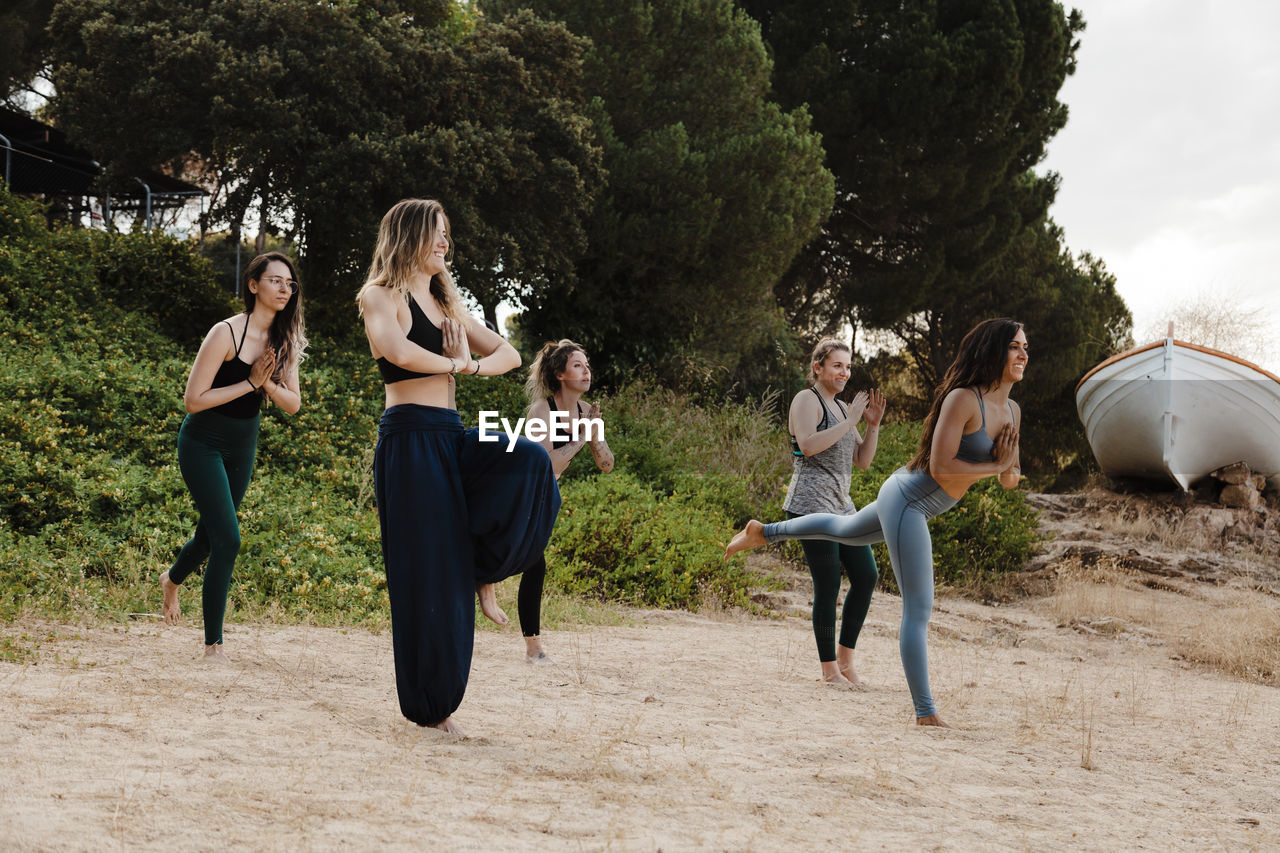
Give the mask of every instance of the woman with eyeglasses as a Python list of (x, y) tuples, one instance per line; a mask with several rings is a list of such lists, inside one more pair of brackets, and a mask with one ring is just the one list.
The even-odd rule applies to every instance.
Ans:
[(374, 464), (375, 490), (390, 606), (397, 693), (402, 715), (416, 723), (461, 735), (453, 716), (465, 693), (473, 653), (476, 597), (485, 616), (502, 625), (509, 621), (497, 604), (494, 583), (534, 566), (547, 542), (561, 501), (547, 453), (530, 439), (464, 429), (454, 405), (454, 376), (495, 376), (520, 367), (521, 357), (511, 344), (468, 314), (447, 265), (452, 245), (448, 219), (439, 201), (409, 198), (394, 205), (383, 218), (368, 275), (357, 297), (369, 344), (384, 382), (386, 405), (380, 421)]
[(163, 620), (172, 625), (180, 621), (179, 586), (207, 559), (202, 592), (206, 660), (225, 660), (222, 627), (233, 568), (240, 544), (237, 510), (253, 471), (261, 405), (264, 399), (291, 415), (300, 410), (299, 365), (307, 345), (300, 291), (292, 261), (282, 253), (272, 252), (255, 257), (246, 270), (243, 312), (216, 324), (207, 334), (190, 372), (183, 400), (187, 413), (178, 435), (178, 457), (182, 475), (200, 515), (193, 537), (183, 546), (173, 566), (161, 575)]

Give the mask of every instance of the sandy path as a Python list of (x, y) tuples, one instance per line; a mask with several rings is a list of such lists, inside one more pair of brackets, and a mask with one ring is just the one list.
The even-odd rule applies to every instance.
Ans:
[(516, 632), (480, 632), (470, 690), (457, 719), (476, 737), (460, 739), (410, 725), (397, 714), (388, 636), (320, 628), (230, 625), (226, 636), (236, 662), (220, 669), (192, 663), (199, 635), (195, 627), (20, 625), (0, 628), (9, 637), (46, 635), (36, 662), (0, 664), (0, 839), (8, 850), (153, 849), (732, 849), (1277, 849), (1280, 838), (1280, 689), (1248, 684), (1170, 659), (1169, 648), (1142, 636), (1089, 637), (1056, 627), (1032, 605), (993, 608), (955, 599), (940, 600), (931, 641), (934, 692), (944, 716), (963, 730), (947, 732), (914, 728), (897, 653), (898, 598), (878, 594), (859, 651), (868, 691), (838, 692), (820, 686), (809, 627), (805, 619), (710, 618), (679, 613), (639, 613), (634, 625), (548, 635), (556, 667), (527, 667)]

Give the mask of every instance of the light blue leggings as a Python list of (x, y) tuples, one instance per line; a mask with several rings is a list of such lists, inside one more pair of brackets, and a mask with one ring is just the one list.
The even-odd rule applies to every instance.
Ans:
[(903, 598), (903, 612), (900, 630), (900, 654), (917, 717), (925, 717), (937, 713), (929, 687), (927, 656), (927, 628), (933, 604), (933, 557), (927, 522), (956, 504), (926, 471), (900, 468), (882, 485), (876, 500), (851, 515), (815, 513), (764, 526), (764, 538), (771, 543), (791, 539), (815, 539), (839, 542), (848, 545), (868, 545), (883, 541), (888, 549), (894, 573)]

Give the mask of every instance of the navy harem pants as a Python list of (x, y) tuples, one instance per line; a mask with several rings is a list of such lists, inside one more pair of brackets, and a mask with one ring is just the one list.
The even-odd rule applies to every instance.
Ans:
[(456, 410), (409, 404), (389, 407), (381, 417), (374, 465), (376, 494), (390, 604), (397, 690), (402, 714), (419, 725), (435, 725), (451, 715), (463, 701), (473, 652), (476, 584), (495, 582), (523, 571), (541, 558), (561, 503), (548, 453), (539, 445), (520, 436), (509, 454), (506, 435), (489, 433), (497, 442), (480, 442), (477, 429), (464, 430)]

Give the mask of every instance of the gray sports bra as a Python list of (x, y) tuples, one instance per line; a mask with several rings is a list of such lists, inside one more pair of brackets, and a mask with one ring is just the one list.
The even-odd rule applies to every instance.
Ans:
[[(962, 435), (955, 459), (972, 463), (983, 463), (992, 461), (992, 451), (994, 447), (994, 441), (987, 433), (985, 429), (985, 406), (981, 393), (975, 388), (970, 388), (978, 398), (982, 420), (981, 426), (974, 432)], [(1012, 422), (1016, 425), (1016, 417), (1010, 400), (1009, 405)]]

